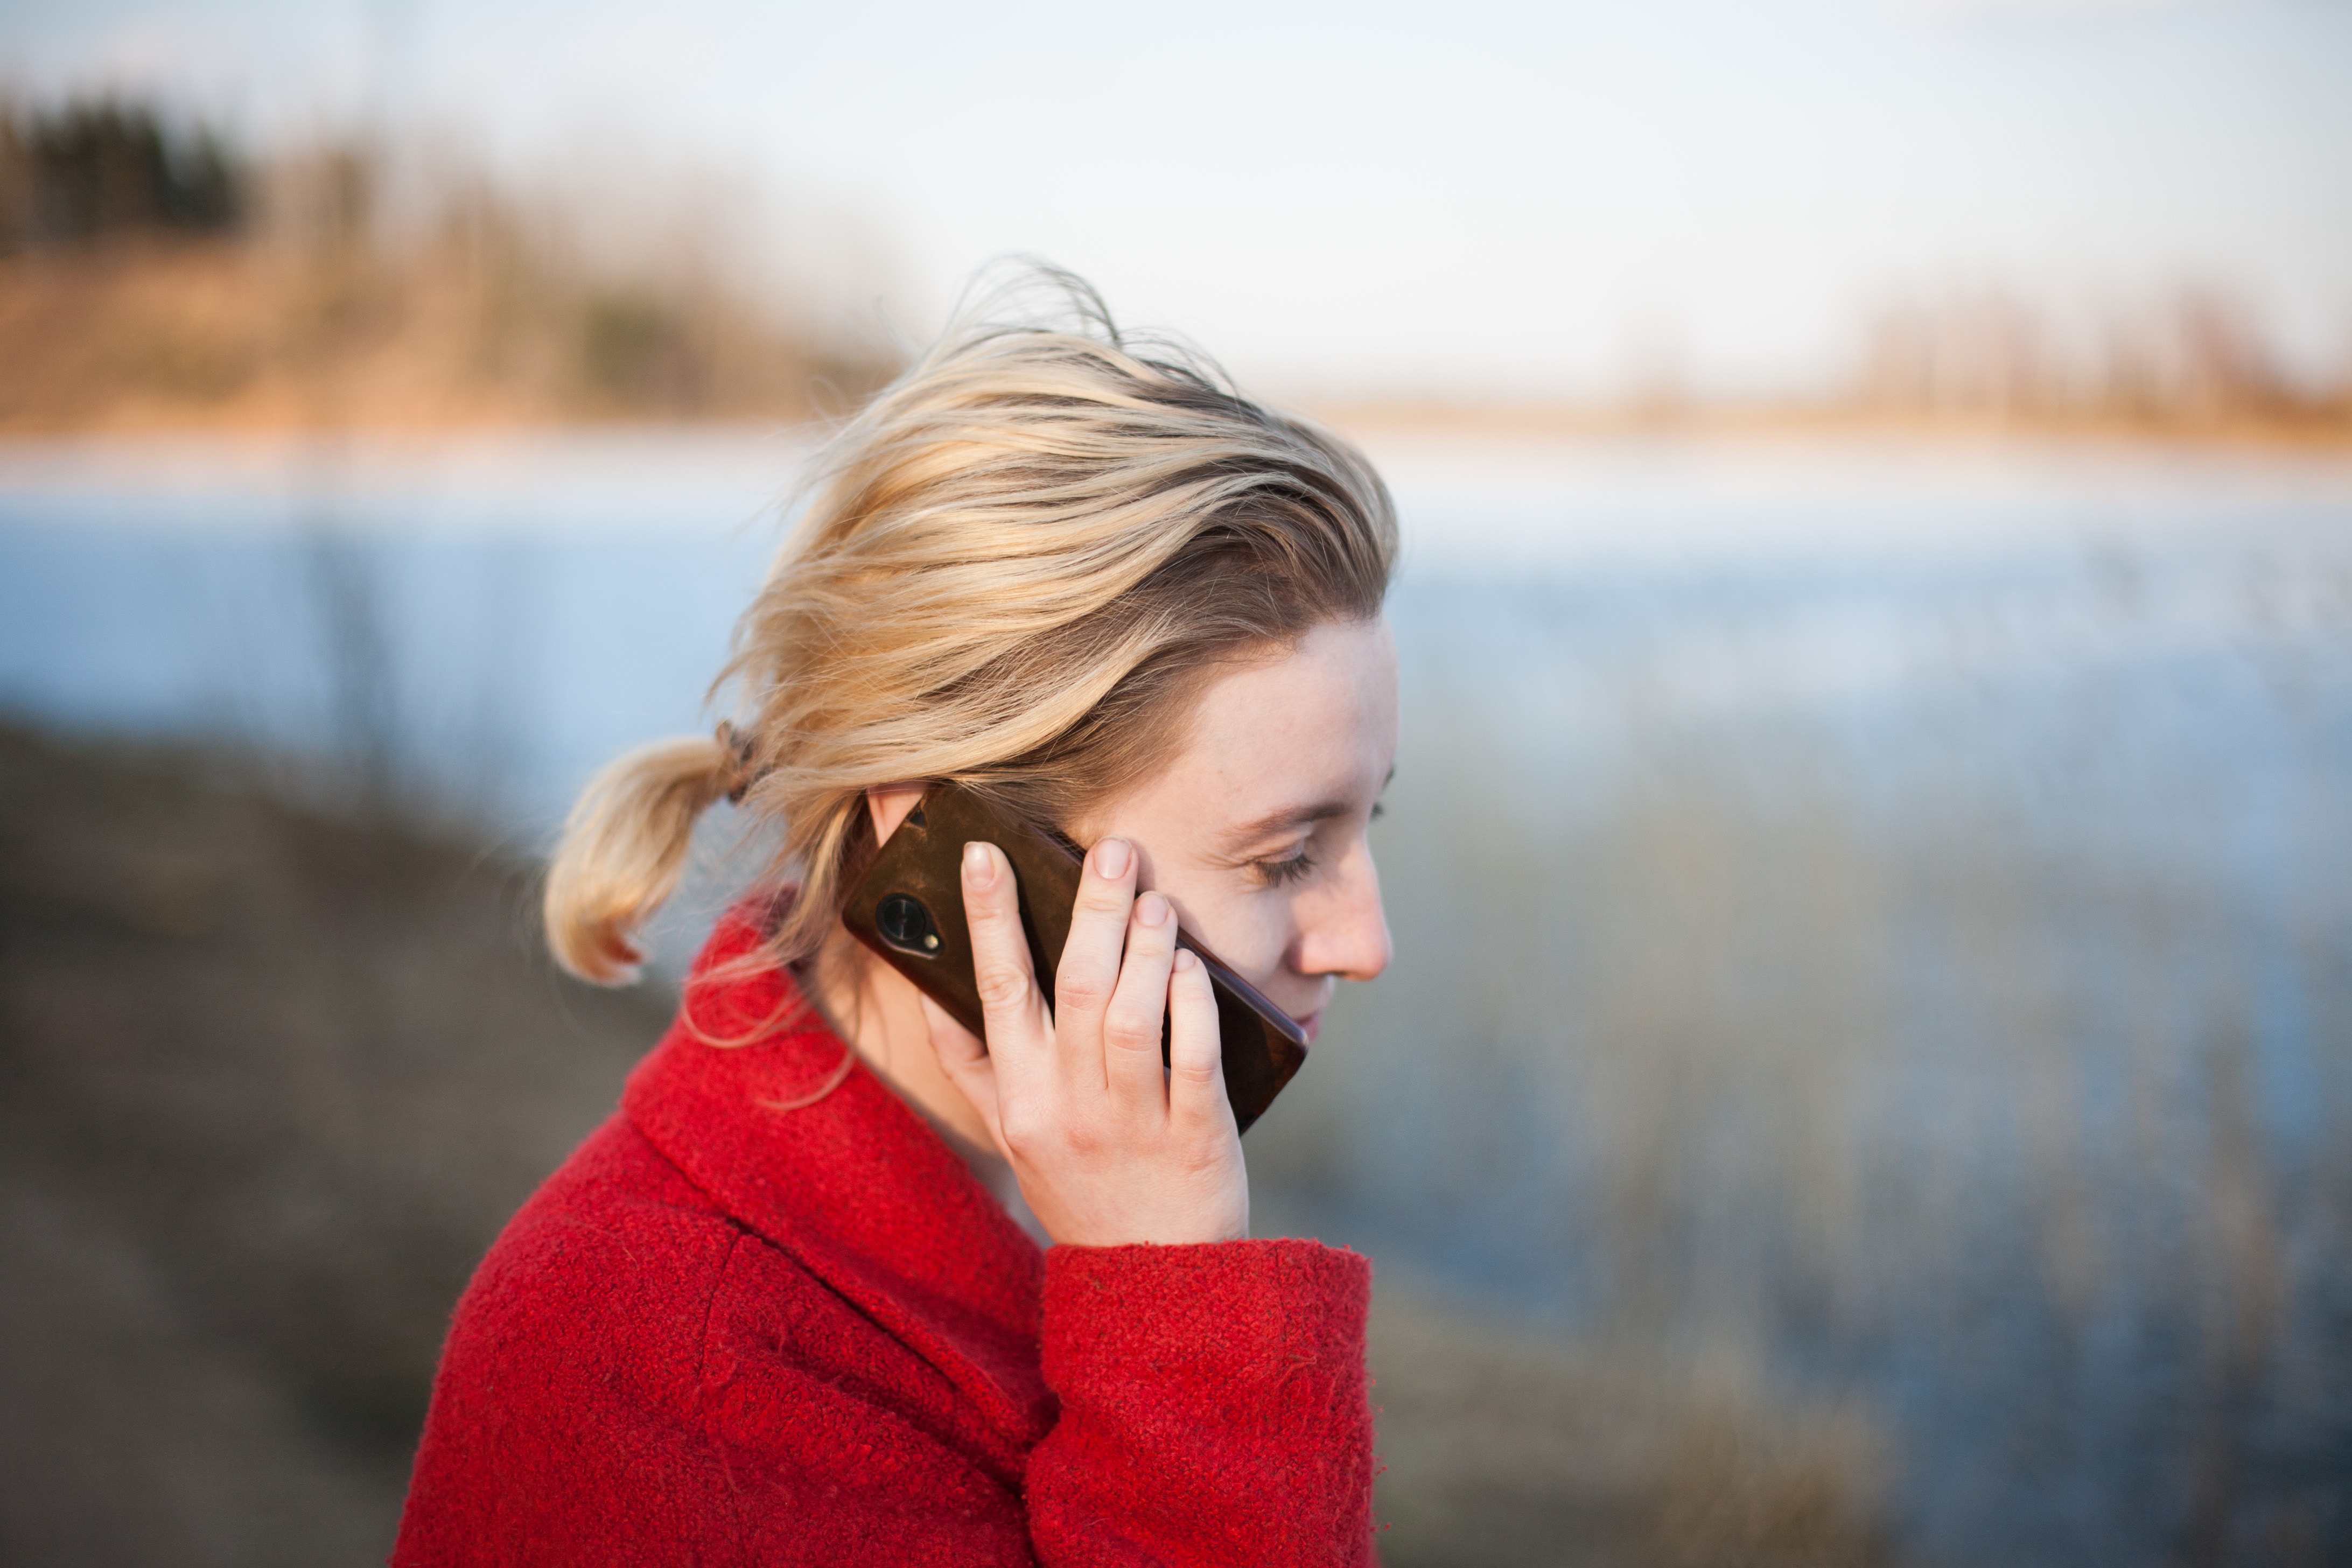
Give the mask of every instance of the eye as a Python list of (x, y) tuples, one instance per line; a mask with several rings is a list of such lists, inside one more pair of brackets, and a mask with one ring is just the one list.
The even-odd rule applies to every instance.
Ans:
[(1375, 821), (1381, 820), (1385, 815), (1385, 805), (1376, 801), (1370, 813), (1370, 819)]
[(1252, 868), (1267, 887), (1279, 887), (1288, 885), (1302, 879), (1313, 870), (1316, 863), (1303, 843), (1296, 854), (1284, 858), (1257, 860), (1250, 863)]

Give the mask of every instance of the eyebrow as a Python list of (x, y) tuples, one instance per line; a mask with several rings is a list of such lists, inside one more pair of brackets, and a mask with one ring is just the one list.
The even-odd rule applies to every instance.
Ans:
[[(1313, 805), (1282, 809), (1235, 828), (1223, 837), (1227, 852), (1236, 855), (1274, 836), (1348, 814), (1353, 808), (1348, 802), (1328, 800)], [(1395, 770), (1392, 765), (1380, 789), (1382, 794), (1395, 776)]]
[(1343, 815), (1349, 809), (1344, 803), (1328, 801), (1312, 805), (1281, 810), (1232, 830), (1223, 839), (1227, 851), (1236, 855), (1272, 837)]

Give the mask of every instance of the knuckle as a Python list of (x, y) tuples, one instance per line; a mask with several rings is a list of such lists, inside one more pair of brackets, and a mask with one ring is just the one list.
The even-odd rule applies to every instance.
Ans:
[(1157, 1016), (1146, 1017), (1138, 1013), (1115, 1008), (1104, 1024), (1105, 1039), (1113, 1046), (1129, 1050), (1140, 1051), (1148, 1048), (1156, 1052), (1160, 1043), (1161, 1031)]
[(1025, 1101), (1001, 1104), (999, 1115), (1000, 1132), (1008, 1147), (1018, 1152), (1027, 1152), (1037, 1148), (1045, 1130), (1045, 1121), (1034, 1106)]
[(1108, 1001), (1108, 988), (1093, 975), (1066, 965), (1064, 972), (1056, 976), (1055, 999), (1058, 1006), (1075, 1008), (1085, 1013), (1097, 1010)]
[(967, 922), (977, 933), (983, 931), (994, 937), (1018, 920), (1017, 906), (992, 897), (984, 897), (967, 903)]
[(1100, 884), (1090, 881), (1081, 888), (1076, 901), (1076, 909), (1083, 911), (1124, 916), (1130, 901), (1123, 887), (1117, 884)]
[(1026, 1001), (1030, 983), (1027, 975), (1014, 964), (998, 963), (977, 965), (975, 971), (975, 986), (983, 1007), (991, 1011), (1010, 1011)]
[(1196, 1136), (1184, 1140), (1175, 1157), (1181, 1178), (1193, 1184), (1208, 1184), (1223, 1173), (1223, 1149), (1220, 1141)]

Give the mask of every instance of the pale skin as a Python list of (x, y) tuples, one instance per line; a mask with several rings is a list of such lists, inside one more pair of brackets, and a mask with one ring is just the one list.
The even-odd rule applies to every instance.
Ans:
[[(1248, 1189), (1241, 1143), (1223, 1085), (1214, 999), (1204, 970), (1173, 942), (1180, 922), (1315, 1035), (1339, 979), (1370, 980), (1386, 967), (1391, 950), (1367, 831), (1393, 764), (1398, 732), (1395, 648), (1385, 621), (1324, 623), (1297, 643), (1241, 662), (1207, 686), (1167, 764), (1068, 828), (1089, 850), (1051, 1011), (1030, 970), (1010, 864), (993, 845), (966, 846), (962, 888), (985, 1011), (986, 1041), (963, 1029), (892, 969), (864, 964), (852, 1007), (827, 1010), (856, 1021), (853, 1044), (904, 1097), (971, 1143), (1008, 1162), (1026, 1203), (1055, 1243), (1087, 1246), (1213, 1243), (1247, 1235)], [(921, 796), (920, 783), (867, 791), (877, 837), (887, 840)], [(1162, 1016), (1171, 1019), (1169, 1063), (1160, 1055)]]

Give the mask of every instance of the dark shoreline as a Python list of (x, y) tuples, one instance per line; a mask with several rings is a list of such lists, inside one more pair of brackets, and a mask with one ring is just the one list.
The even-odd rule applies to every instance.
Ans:
[(20, 1562), (310, 1563), (379, 1560), (387, 1550), (447, 1310), (503, 1219), (614, 1101), (623, 1074), (665, 1023), (665, 998), (593, 992), (556, 975), (530, 941), (530, 869), (377, 816), (340, 819), (282, 803), (204, 752), (68, 744), (0, 729), (0, 1056), (8, 1357), (0, 1372), (0, 1556)]

